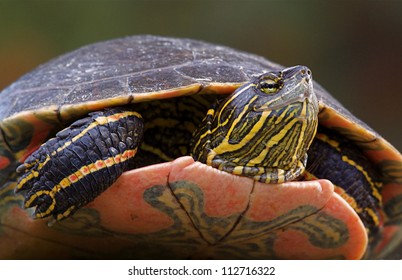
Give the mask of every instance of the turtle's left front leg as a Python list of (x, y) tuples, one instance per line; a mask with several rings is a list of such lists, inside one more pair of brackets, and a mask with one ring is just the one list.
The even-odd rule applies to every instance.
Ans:
[(51, 215), (58, 220), (67, 217), (79, 208), (91, 201), (110, 186), (128, 167), (130, 159), (134, 157), (142, 139), (144, 126), (141, 115), (126, 108), (115, 108), (91, 113), (88, 117), (79, 120), (57, 134), (55, 138), (50, 139), (31, 155), (26, 160), (16, 171), (23, 173), (18, 182), (16, 191), (25, 191), (25, 207), (36, 207), (34, 218), (43, 218)]

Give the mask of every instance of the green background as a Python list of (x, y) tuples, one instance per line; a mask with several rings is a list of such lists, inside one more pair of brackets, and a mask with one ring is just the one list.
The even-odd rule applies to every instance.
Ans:
[(284, 65), (304, 64), (311, 68), (315, 79), (327, 89), (357, 116), (366, 122), (402, 151), (402, 1), (381, 0), (373, 1), (330, 1), (326, 0), (294, 1), (253, 0), (245, 1), (216, 0), (212, 1), (94, 1), (34, 1), (0, 0), (0, 90), (24, 73), (58, 55), (92, 42), (136, 34), (154, 34), (178, 37), (189, 37), (226, 45), (263, 56)]
[(379, 0), (375, 1), (284, 0), (280, 1), (264, 0), (164, 1), (105, 1), (44, 1), (0, 0), (0, 88), (4, 88), (22, 74), (55, 56), (92, 42), (135, 34), (155, 34), (179, 37), (189, 37), (226, 45), (263, 56), (283, 65), (305, 64), (311, 68), (315, 78), (357, 116), (364, 120), (402, 151), (402, 1)]

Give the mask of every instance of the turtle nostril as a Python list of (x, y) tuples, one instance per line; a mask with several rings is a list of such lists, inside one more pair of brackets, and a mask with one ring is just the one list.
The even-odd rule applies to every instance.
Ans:
[(304, 68), (300, 70), (300, 75), (301, 73), (302, 77), (306, 78), (307, 82), (310, 78), (311, 80), (311, 74), (312, 76), (311, 70), (307, 68)]

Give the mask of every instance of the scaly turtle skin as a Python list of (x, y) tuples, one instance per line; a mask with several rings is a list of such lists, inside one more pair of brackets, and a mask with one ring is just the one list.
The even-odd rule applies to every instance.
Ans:
[[(402, 157), (389, 143), (352, 115), (317, 84), (312, 84), (310, 70), (302, 66), (284, 68), (260, 57), (197, 41), (146, 36), (136, 36), (90, 45), (51, 61), (23, 77), (1, 93), (3, 101), (0, 105), (0, 241), (3, 258), (117, 258), (340, 258), (383, 257), (399, 243), (402, 208)], [(48, 216), (60, 221), (49, 227), (40, 219)], [(23, 207), (35, 207), (32, 221)]]

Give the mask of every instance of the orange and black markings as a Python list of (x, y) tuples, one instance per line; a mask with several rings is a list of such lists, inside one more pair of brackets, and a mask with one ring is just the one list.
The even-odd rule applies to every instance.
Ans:
[(17, 185), (17, 191), (25, 191), (25, 207), (32, 207), (37, 206), (34, 215), (37, 219), (52, 215), (58, 220), (69, 216), (77, 209), (91, 201), (112, 184), (128, 167), (130, 159), (134, 157), (143, 135), (143, 123), (142, 118), (138, 113), (121, 108), (115, 108), (99, 112), (92, 113), (86, 118), (77, 121), (57, 134), (55, 138), (50, 139), (36, 151), (18, 168), (18, 172), (23, 173)]
[(379, 173), (361, 153), (358, 148), (340, 136), (324, 129), (320, 128), (312, 145), (308, 153), (307, 177), (312, 174), (316, 178), (324, 178), (329, 180), (335, 185), (335, 191), (349, 203), (357, 213), (362, 220), (369, 233), (371, 238), (375, 238), (381, 223), (381, 218), (378, 209), (381, 208), (381, 183)]

